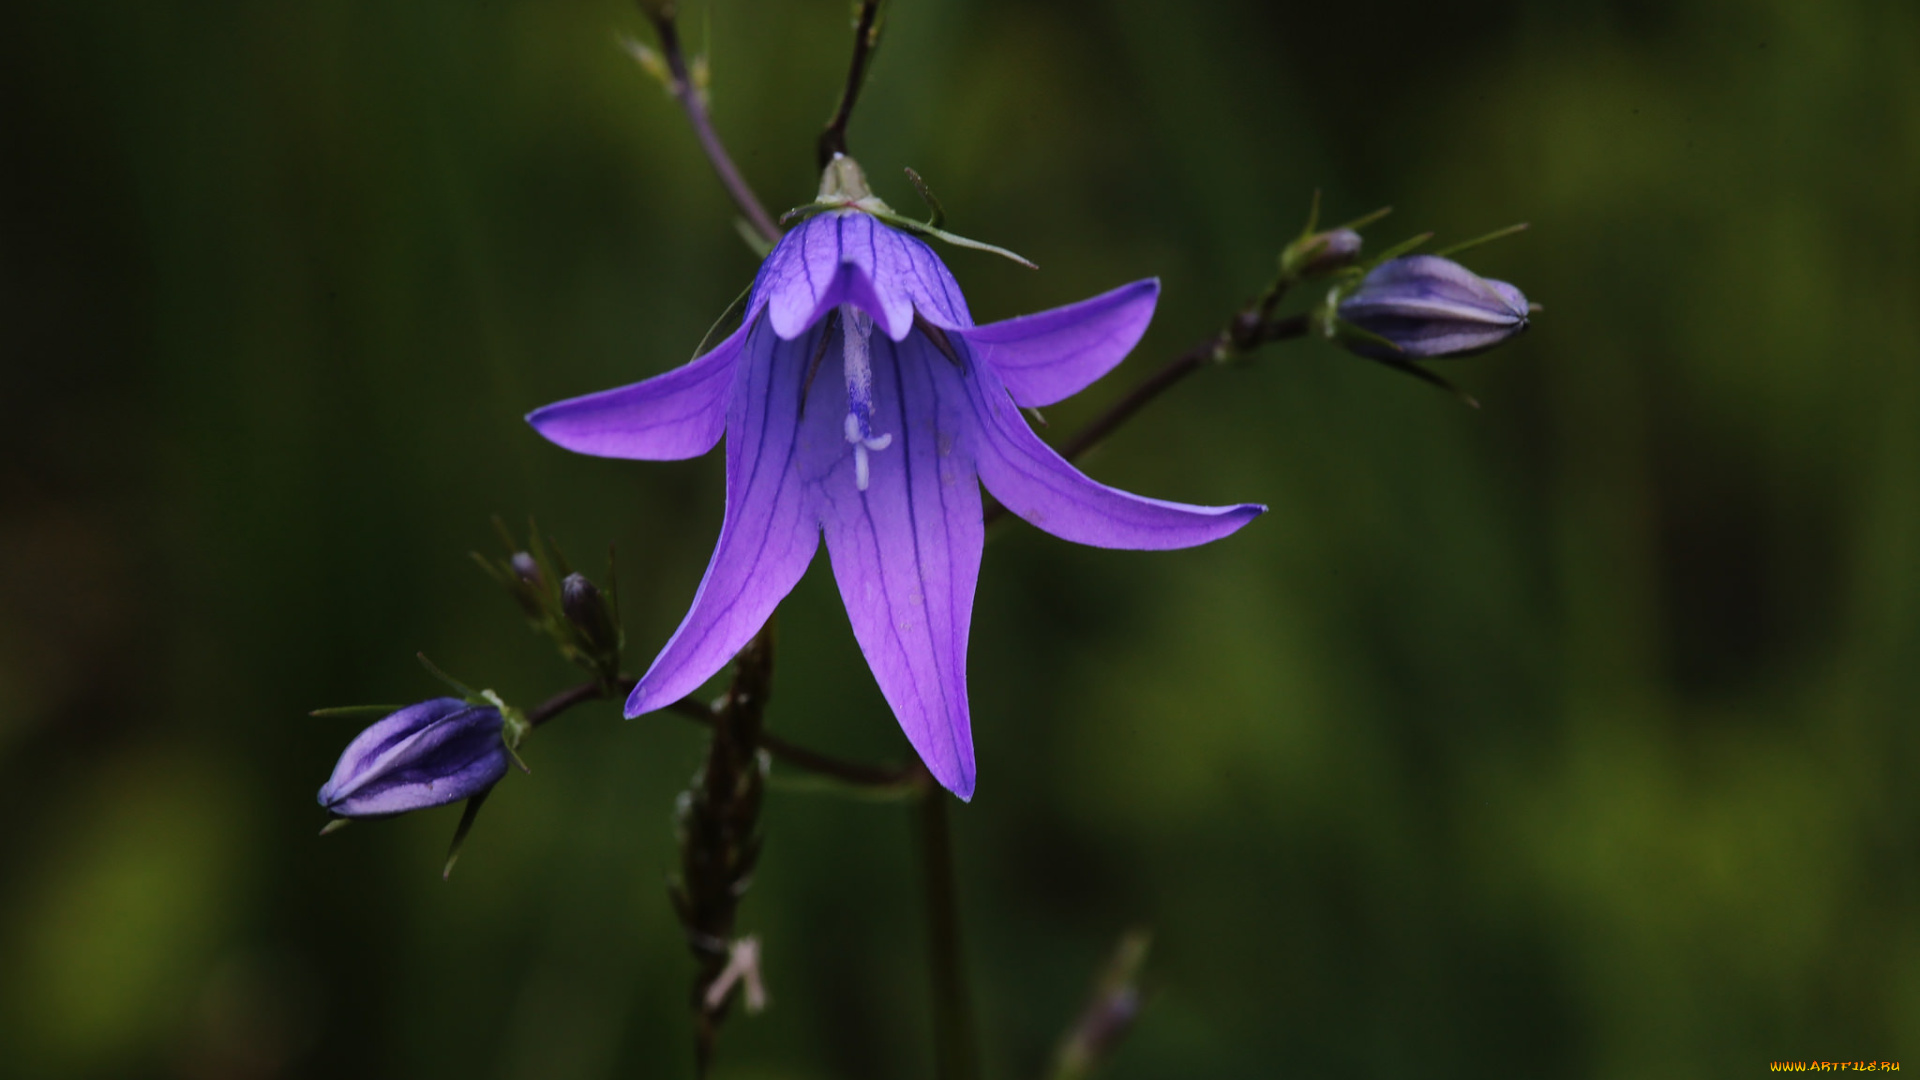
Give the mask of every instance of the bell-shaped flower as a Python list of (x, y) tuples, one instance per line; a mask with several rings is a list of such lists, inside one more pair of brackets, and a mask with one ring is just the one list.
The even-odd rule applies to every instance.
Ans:
[(1036, 437), (1019, 408), (1050, 405), (1079, 391), (1113, 368), (1139, 340), (1154, 310), (1159, 284), (1143, 280), (1068, 307), (977, 326), (952, 275), (925, 243), (864, 211), (877, 206), (850, 160), (830, 166), (822, 200), (831, 206), (787, 232), (760, 268), (738, 330), (693, 362), (644, 382), (546, 406), (527, 418), (542, 435), (567, 449), (600, 456), (652, 460), (690, 459), (726, 438), (726, 511), (717, 545), (689, 612), (625, 703), (628, 717), (663, 707), (695, 690), (740, 650), (799, 581), (824, 537), (836, 580), (859, 645), (905, 734), (936, 779), (964, 800), (976, 783), (965, 673), (970, 620), (984, 540), (981, 487), (1036, 527), (1070, 541), (1108, 548), (1172, 549), (1225, 537), (1265, 510), (1257, 505), (1200, 507), (1132, 495), (1091, 481)]
[(1413, 255), (1388, 260), (1367, 273), (1357, 288), (1338, 302), (1339, 319), (1373, 336), (1349, 335), (1341, 342), (1355, 353), (1377, 359), (1419, 359), (1468, 355), (1490, 349), (1528, 328), (1530, 306), (1520, 289), (1505, 282), (1480, 277), (1454, 261), (1437, 255)]
[(449, 697), (430, 700), (399, 709), (368, 727), (349, 744), (317, 798), (321, 806), (340, 818), (382, 817), (435, 806), (482, 794), (500, 780), (509, 766), (509, 755), (502, 737), (503, 719), (499, 710)]

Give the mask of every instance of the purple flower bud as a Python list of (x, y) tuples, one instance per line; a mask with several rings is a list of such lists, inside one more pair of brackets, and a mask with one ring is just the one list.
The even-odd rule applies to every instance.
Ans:
[(1529, 302), (1511, 283), (1481, 278), (1452, 260), (1433, 255), (1414, 255), (1387, 261), (1368, 273), (1358, 289), (1339, 303), (1339, 319), (1398, 346), (1398, 353), (1376, 342), (1352, 337), (1342, 343), (1354, 353), (1376, 359), (1413, 359), (1468, 355), (1489, 349), (1528, 328)]
[(497, 709), (487, 706), (474, 706), (455, 698), (439, 698), (398, 709), (361, 732), (344, 751), (330, 779), (319, 791), (319, 804), (338, 817), (381, 817), (444, 804), (484, 793), (505, 774), (510, 759), (502, 739), (503, 718)]
[(544, 580), (538, 563), (529, 553), (523, 551), (512, 553), (509, 562), (514, 572), (521, 580), (529, 585), (537, 587), (541, 586)]
[(566, 617), (592, 649), (603, 651), (618, 648), (619, 636), (609, 606), (598, 588), (585, 576), (576, 572), (566, 577), (562, 584), (562, 608)]
[(1355, 229), (1343, 227), (1316, 233), (1293, 242), (1283, 251), (1281, 263), (1283, 271), (1291, 277), (1298, 279), (1321, 276), (1351, 264), (1360, 254), (1363, 244), (1362, 236)]

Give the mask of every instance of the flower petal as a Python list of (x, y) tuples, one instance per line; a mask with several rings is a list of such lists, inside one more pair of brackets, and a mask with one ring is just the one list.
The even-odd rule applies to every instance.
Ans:
[(1491, 348), (1526, 328), (1530, 306), (1521, 291), (1509, 283), (1480, 277), (1459, 264), (1439, 256), (1417, 255), (1391, 260), (1370, 271), (1358, 290), (1339, 304), (1339, 317), (1400, 347), (1397, 353), (1376, 343), (1363, 342), (1347, 346), (1362, 355), (1383, 359), (1428, 358), (1469, 355)]
[(687, 616), (628, 698), (625, 711), (629, 718), (667, 705), (698, 688), (743, 647), (802, 576), (818, 546), (819, 531), (798, 472), (800, 390), (820, 328), (796, 341), (782, 341), (762, 318), (754, 320), (728, 410), (726, 509), (719, 540)]
[(901, 341), (911, 330), (915, 309), (945, 328), (972, 325), (963, 297), (946, 268), (923, 242), (891, 228), (858, 211), (834, 211), (813, 216), (787, 234), (764, 263), (749, 302), (749, 311), (765, 306), (775, 333), (791, 340), (819, 322), (836, 305), (853, 302), (866, 310), (891, 339)]
[(1062, 539), (1098, 547), (1152, 550), (1188, 547), (1227, 536), (1267, 509), (1255, 504), (1219, 507), (1196, 506), (1142, 497), (1099, 484), (1078, 471), (1036, 436), (990, 369), (981, 364), (967, 384), (978, 416), (979, 431), (974, 446), (979, 477), (987, 490), (1021, 518)]
[(328, 781), (321, 790), (321, 802), (326, 803), (330, 792), (337, 792), (366, 771), (378, 758), (436, 721), (466, 710), (469, 706), (459, 698), (444, 697), (421, 702), (395, 710), (363, 730), (344, 749)]
[[(493, 708), (469, 706), (449, 698), (424, 703), (442, 714), (420, 726), (418, 712), (408, 721), (415, 728), (396, 741), (388, 740), (394, 732), (382, 720), (354, 742), (385, 743), (374, 755), (356, 754), (354, 745), (342, 759), (343, 768), (351, 756), (355, 761), (344, 776), (340, 767), (319, 794), (319, 802), (331, 812), (342, 817), (379, 817), (440, 805), (480, 793), (498, 781), (507, 770), (508, 758), (501, 737), (501, 717)], [(448, 701), (460, 707), (451, 711), (440, 708)]]
[(678, 460), (702, 455), (715, 446), (726, 426), (728, 396), (734, 383), (736, 363), (752, 319), (705, 354), (683, 366), (635, 384), (554, 403), (529, 413), (525, 419), (545, 438), (571, 451), (603, 457), (652, 460)]
[(1020, 406), (1048, 406), (1076, 393), (1107, 373), (1131, 351), (1151, 320), (1159, 291), (1158, 279), (1146, 279), (1065, 307), (957, 331), (971, 345), (974, 357), (992, 366)]
[[(834, 573), (856, 637), (882, 691), (909, 740), (937, 781), (963, 799), (972, 797), (975, 773), (965, 672), (970, 619), (984, 540), (980, 491), (969, 460), (971, 410), (959, 372), (919, 334), (899, 343), (873, 340), (874, 430), (892, 435), (891, 445), (869, 453), (869, 480), (864, 492), (858, 486), (850, 453), (820, 482), (821, 516)], [(839, 373), (822, 371), (821, 382)]]

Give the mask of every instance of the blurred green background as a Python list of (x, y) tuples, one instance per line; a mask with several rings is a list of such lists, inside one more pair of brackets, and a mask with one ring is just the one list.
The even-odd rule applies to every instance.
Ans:
[[(1159, 275), (1166, 293), (1145, 344), (1111, 379), (1048, 414), (1057, 439), (1260, 287), (1319, 186), (1334, 220), (1393, 203), (1373, 246), (1428, 228), (1454, 240), (1522, 219), (1534, 230), (1470, 257), (1547, 307), (1525, 339), (1446, 367), (1484, 411), (1312, 342), (1189, 381), (1086, 462), (1099, 479), (1170, 499), (1268, 502), (1273, 512), (1226, 543), (1165, 555), (1082, 550), (1012, 522), (988, 547), (971, 652), (979, 795), (956, 815), (966, 933), (990, 1077), (1035, 1076), (1114, 939), (1135, 923), (1155, 929), (1151, 1002), (1112, 1077), (1738, 1077), (1782, 1058), (1920, 1060), (1920, 664), (1920, 10), (1905, 0), (1619, 0), (1178, 4), (1131, 0), (898, 0), (851, 142), (886, 198), (915, 208), (902, 165), (926, 175), (960, 230), (1032, 256), (1038, 274), (968, 251), (948, 258), (984, 321)], [(596, 1077), (689, 1075), (686, 954), (664, 897), (673, 798), (700, 759), (700, 733), (666, 715), (625, 722), (603, 704), (543, 730), (488, 807), (451, 884), (437, 874), (457, 809), (357, 827), (319, 841), (315, 793), (356, 724), (307, 718), (310, 707), (435, 695), (413, 652), (527, 704), (576, 679), (465, 556), (494, 546), (488, 517), (537, 518), (589, 570), (617, 542), (633, 666), (646, 663), (684, 613), (720, 522), (721, 460), (631, 464), (570, 457), (518, 420), (533, 405), (650, 376), (682, 361), (756, 265), (676, 108), (615, 44), (644, 23), (619, 0), (26, 3), (0, 40), (0, 859), (0, 1072), (10, 1077)], [(762, 934), (774, 1008), (723, 1033), (722, 1076), (896, 1078), (931, 1074), (923, 934), (906, 807), (777, 790), (742, 928)], [(711, 0), (682, 21), (712, 65), (714, 116), (750, 179), (776, 211), (812, 197), (812, 139), (835, 100), (849, 44), (845, 0)], [(853, 644), (822, 558), (784, 611), (774, 730), (847, 756), (896, 760), (907, 750)]]

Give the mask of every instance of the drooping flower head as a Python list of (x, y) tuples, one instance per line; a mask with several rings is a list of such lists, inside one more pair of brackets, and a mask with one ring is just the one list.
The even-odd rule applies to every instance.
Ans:
[(503, 719), (499, 710), (449, 697), (430, 700), (399, 709), (365, 729), (348, 745), (318, 796), (319, 804), (340, 818), (380, 817), (441, 805), (482, 794), (500, 780), (508, 768), (509, 755), (502, 737)]
[(1377, 359), (1419, 359), (1469, 355), (1490, 349), (1529, 327), (1530, 304), (1518, 288), (1506, 282), (1480, 277), (1455, 261), (1436, 255), (1412, 255), (1388, 260), (1367, 273), (1356, 289), (1338, 302), (1339, 318), (1397, 347), (1397, 352), (1378, 341), (1356, 336), (1343, 342), (1351, 351)]
[(1079, 391), (1118, 364), (1143, 334), (1157, 299), (1157, 281), (1141, 281), (1067, 307), (977, 327), (951, 274), (924, 242), (875, 218), (885, 212), (850, 159), (840, 158), (826, 172), (819, 211), (784, 236), (759, 269), (739, 330), (693, 362), (644, 382), (546, 406), (527, 418), (542, 435), (569, 450), (608, 457), (669, 461), (698, 456), (727, 435), (727, 506), (717, 546), (686, 618), (628, 698), (628, 717), (660, 708), (698, 688), (743, 647), (806, 571), (822, 535), (857, 640), (904, 733), (936, 779), (963, 799), (976, 783), (965, 672), (969, 623), (984, 539), (980, 485), (1014, 513), (1061, 539), (1108, 548), (1165, 549), (1192, 546), (1228, 535), (1265, 510), (1260, 506), (1198, 507), (1136, 496), (1095, 483), (1057, 455), (1029, 427), (1019, 407), (1049, 405)]

